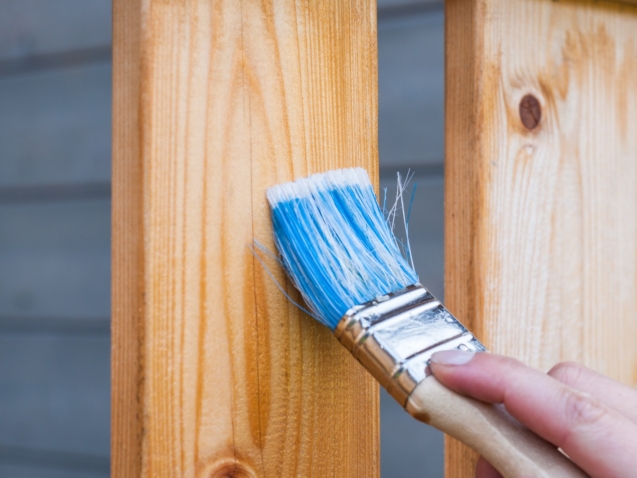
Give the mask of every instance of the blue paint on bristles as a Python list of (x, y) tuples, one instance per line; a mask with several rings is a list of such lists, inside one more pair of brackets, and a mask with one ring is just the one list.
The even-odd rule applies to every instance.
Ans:
[(362, 167), (330, 171), (267, 189), (267, 197), (270, 204), (275, 242), (287, 273), (315, 317), (331, 329), (335, 329), (342, 316), (352, 307), (418, 282), (418, 278), (411, 264), (401, 255), (396, 238), (382, 213), (366, 171)]

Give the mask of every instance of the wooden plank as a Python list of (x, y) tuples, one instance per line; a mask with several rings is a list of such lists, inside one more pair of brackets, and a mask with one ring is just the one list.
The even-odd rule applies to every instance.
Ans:
[[(378, 386), (331, 336), (287, 302), (246, 246), (254, 237), (272, 248), (268, 212), (264, 194), (266, 186), (317, 171), (352, 165), (365, 166), (377, 181), (377, 95), (375, 2), (369, 0), (298, 4), (281, 0), (269, 6), (253, 2), (165, 1), (135, 2), (119, 0), (114, 3), (113, 292), (113, 473), (118, 476), (221, 476), (229, 473), (253, 476), (376, 476), (378, 472)], [(284, 281), (281, 271), (273, 267), (277, 280)]]
[(80, 320), (102, 319), (110, 316), (109, 290), (110, 274), (110, 202), (108, 198), (93, 200), (43, 203), (35, 202), (0, 205), (0, 317), (55, 319), (60, 318), (74, 318)]
[(37, 0), (4, 0), (0, 5), (0, 60), (12, 60), (32, 56), (37, 56), (71, 50), (79, 50), (105, 46), (111, 44), (111, 2), (107, 0), (57, 0), (52, 2)]
[[(637, 136), (637, 93), (633, 85), (637, 74), (637, 8), (617, 3), (589, 1), (565, 2), (518, 0), (450, 1), (446, 2), (447, 81), (446, 164), (446, 294), (448, 306), (495, 352), (507, 354), (545, 370), (560, 360), (576, 360), (628, 384), (637, 385), (637, 290), (637, 250)], [(447, 476), (462, 477), (472, 474), (475, 455), (451, 440), (447, 443)], [(520, 103), (527, 94), (535, 95), (541, 108), (541, 119), (535, 128), (533, 115), (520, 116)]]
[(69, 334), (40, 333), (36, 331), (6, 332), (0, 330), (0, 423), (0, 464), (27, 464), (38, 465), (42, 468), (82, 466), (86, 470), (103, 472), (108, 465), (109, 447), (109, 366), (110, 342), (108, 334)]
[(112, 131), (112, 234), (111, 339), (112, 343), (111, 362), (111, 473), (124, 478), (140, 477), (142, 473), (142, 441), (144, 434), (143, 411), (144, 375), (143, 367), (144, 310), (144, 236), (142, 204), (142, 172), (140, 148), (140, 86), (141, 80), (140, 59), (141, 0), (113, 0), (113, 69), (112, 86), (113, 90)]
[(378, 30), (379, 94), (379, 153), (382, 167), (399, 167), (406, 171), (408, 165), (442, 164), (444, 156), (444, 25), (443, 10), (408, 12), (379, 21)]
[(64, 184), (91, 181), (110, 181), (110, 150), (111, 66), (107, 63), (93, 65), (19, 76), (0, 77), (0, 177), (0, 187), (48, 184)]

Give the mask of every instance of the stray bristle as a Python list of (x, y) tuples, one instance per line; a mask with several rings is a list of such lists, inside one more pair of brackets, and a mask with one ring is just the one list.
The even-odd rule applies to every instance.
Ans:
[(361, 168), (351, 168), (331, 171), (275, 186), (267, 190), (267, 198), (270, 203), (275, 241), (288, 275), (303, 297), (307, 305), (320, 321), (333, 330), (348, 309), (372, 299), (403, 288), (419, 281), (416, 273), (401, 254), (394, 236), (381, 212), (372, 186), (365, 170)]

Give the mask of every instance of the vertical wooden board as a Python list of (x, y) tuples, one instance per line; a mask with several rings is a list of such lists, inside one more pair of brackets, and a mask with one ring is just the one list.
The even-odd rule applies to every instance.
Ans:
[[(113, 411), (114, 424), (140, 448), (139, 455), (115, 448), (118, 432), (114, 430), (114, 469), (134, 475), (139, 465), (144, 476), (374, 476), (378, 474), (378, 386), (327, 332), (288, 303), (248, 248), (254, 238), (273, 249), (265, 187), (313, 172), (353, 165), (365, 166), (377, 181), (376, 9), (372, 1), (346, 1), (320, 5), (310, 2), (275, 1), (271, 3), (190, 1), (151, 1), (141, 4), (141, 46), (128, 45), (115, 28), (115, 51), (141, 51), (139, 78), (124, 82), (123, 65), (114, 64), (115, 76), (121, 67), (123, 85), (139, 84), (140, 116), (135, 120), (135, 98), (118, 97), (129, 107), (127, 120), (138, 124), (140, 161), (135, 163), (136, 142), (129, 140), (127, 157), (114, 151), (114, 180), (129, 184), (128, 195), (141, 201), (140, 208), (129, 217), (121, 204), (113, 222), (127, 220), (137, 236), (113, 239), (123, 248), (142, 247), (143, 264), (114, 272), (114, 293), (124, 294), (124, 285), (142, 290), (136, 305), (131, 297), (121, 297), (124, 306), (114, 318), (121, 330), (115, 350), (137, 339), (139, 358), (132, 354), (113, 367), (114, 381), (128, 380)], [(115, 7), (115, 24), (125, 25), (128, 4)], [(278, 282), (286, 283), (281, 271), (269, 263)], [(141, 311), (139, 328), (131, 318), (136, 310)], [(131, 181), (137, 181), (142, 194), (136, 197)], [(128, 162), (135, 177), (123, 178)], [(138, 422), (115, 421), (138, 415)], [(119, 131), (121, 143), (131, 129)], [(133, 396), (133, 378), (137, 378), (137, 394)], [(119, 414), (116, 406), (130, 408)]]
[[(446, 289), (447, 305), (477, 333), (493, 351), (517, 357), (528, 364), (546, 370), (560, 360), (576, 360), (625, 383), (637, 385), (637, 289), (637, 135), (637, 34), (637, 7), (608, 2), (578, 1), (489, 0), (482, 2), (452, 0), (447, 3), (447, 38)], [(447, 476), (470, 476), (475, 456), (453, 441), (447, 446)], [(539, 100), (542, 118), (536, 128), (527, 128), (520, 119), (520, 102), (529, 93)]]
[(142, 173), (140, 147), (140, 132), (139, 109), (141, 100), (140, 87), (140, 42), (141, 0), (113, 0), (113, 102), (112, 127), (113, 135), (112, 152), (112, 246), (111, 361), (111, 471), (114, 477), (140, 477), (142, 460), (144, 372), (143, 368), (144, 306), (143, 272), (144, 268), (144, 231), (142, 219)]

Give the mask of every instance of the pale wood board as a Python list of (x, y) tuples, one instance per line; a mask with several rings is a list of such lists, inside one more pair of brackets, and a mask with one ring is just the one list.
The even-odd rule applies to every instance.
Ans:
[[(329, 333), (288, 302), (247, 247), (254, 238), (273, 249), (265, 190), (267, 186), (318, 171), (355, 165), (367, 167), (374, 181), (378, 181), (376, 23), (375, 2), (368, 0), (323, 3), (280, 0), (264, 5), (254, 1), (114, 1), (113, 294), (113, 403), (112, 472), (117, 476), (378, 476), (378, 386)], [(270, 262), (275, 279), (286, 285), (282, 271)]]
[[(448, 307), (484, 341), (492, 351), (517, 357), (528, 364), (546, 371), (559, 360), (576, 360), (627, 384), (637, 384), (637, 210), (637, 8), (623, 4), (597, 1), (503, 0), (470, 1), (450, 0), (446, 2), (446, 258), (446, 298)], [(476, 456), (452, 440), (447, 443), (446, 462), (448, 477), (472, 476)], [(542, 106), (542, 119), (537, 128), (528, 131), (521, 122), (517, 106), (525, 94), (534, 93)]]
[(140, 42), (141, 0), (113, 0), (113, 45), (112, 178), (112, 229), (111, 344), (111, 471), (113, 476), (130, 477), (140, 477), (142, 469), (142, 442), (145, 432), (143, 422), (144, 379), (145, 375), (143, 357), (144, 335), (144, 235), (142, 203), (142, 176), (140, 132), (141, 128), (139, 111), (141, 99), (140, 88)]

